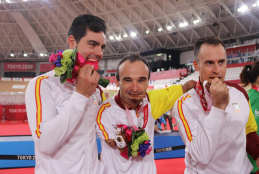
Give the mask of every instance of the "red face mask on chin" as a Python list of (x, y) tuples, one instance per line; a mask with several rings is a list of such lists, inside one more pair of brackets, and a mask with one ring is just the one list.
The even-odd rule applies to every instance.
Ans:
[(99, 61), (93, 61), (85, 60), (85, 59), (81, 54), (77, 52), (77, 56), (76, 65), (82, 67), (85, 65), (89, 64), (90, 65), (94, 65), (94, 69), (97, 70), (99, 70), (98, 65)]
[[(67, 79), (68, 82), (73, 83), (73, 79), (76, 79), (82, 67), (87, 64), (94, 65), (94, 69), (97, 70), (99, 70), (99, 66), (98, 65), (99, 61), (88, 61), (90, 60), (85, 61), (85, 59), (81, 54), (77, 52), (76, 58), (76, 62), (74, 67), (72, 71), (72, 77), (71, 79)], [(99, 82), (97, 83), (100, 85), (105, 88), (108, 86), (109, 82), (109, 80), (107, 79), (100, 78)]]

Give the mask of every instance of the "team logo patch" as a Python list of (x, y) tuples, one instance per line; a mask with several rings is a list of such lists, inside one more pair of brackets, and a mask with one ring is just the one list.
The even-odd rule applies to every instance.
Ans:
[(239, 107), (237, 103), (232, 103), (233, 109), (234, 107), (235, 112), (239, 113), (240, 111)]
[(93, 95), (94, 103), (96, 106), (98, 104), (97, 97)]

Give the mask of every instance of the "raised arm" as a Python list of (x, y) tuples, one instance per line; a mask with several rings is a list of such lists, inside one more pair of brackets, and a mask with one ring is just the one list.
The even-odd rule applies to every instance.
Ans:
[(149, 91), (148, 94), (149, 99), (151, 106), (151, 113), (155, 120), (165, 113), (167, 111), (173, 107), (176, 100), (183, 94), (182, 87), (181, 85), (172, 85), (172, 86), (162, 89)]
[(210, 84), (207, 86), (210, 92), (213, 102), (213, 106), (208, 116), (205, 117), (203, 122), (201, 126), (201, 124), (196, 116), (192, 113), (191, 106), (194, 105), (193, 100), (191, 100), (189, 95), (183, 97), (175, 104), (174, 108), (175, 116), (177, 124), (180, 129), (181, 135), (185, 143), (186, 147), (186, 151), (192, 158), (194, 163), (199, 163), (206, 166), (214, 155), (218, 146), (219, 141), (222, 135), (222, 130), (224, 127), (227, 113), (225, 110), (229, 102), (229, 91), (226, 85), (221, 81), (217, 78), (212, 80), (211, 85)]
[[(86, 110), (87, 104), (89, 100), (88, 98), (92, 95), (96, 88), (100, 75), (95, 71), (93, 71), (93, 66), (87, 65), (80, 69), (81, 70), (78, 76), (75, 90), (74, 93), (71, 89), (72, 94), (67, 94), (60, 90), (56, 89), (55, 82), (51, 79), (47, 79), (50, 77), (43, 76), (33, 79), (28, 86), (26, 92), (26, 103), (27, 115), (29, 122), (30, 127), (36, 147), (40, 150), (39, 151), (46, 155), (52, 155), (68, 138), (71, 134), (75, 128), (80, 122)], [(55, 98), (60, 98), (58, 97), (62, 97), (61, 102), (59, 103), (55, 103)], [(66, 98), (66, 95), (70, 95), (70, 96)]]
[(213, 107), (212, 108), (209, 115), (204, 119), (203, 126), (200, 123), (198, 119), (191, 111), (191, 107), (192, 103), (189, 95), (188, 95), (178, 100), (174, 107), (174, 111), (176, 122), (182, 138), (186, 146), (186, 152), (190, 155), (193, 160), (193, 165), (200, 164), (207, 165), (215, 153), (218, 146), (219, 141), (222, 135), (222, 130), (224, 126), (227, 113), (220, 109)]
[(173, 107), (177, 99), (182, 95), (191, 89), (195, 86), (197, 82), (193, 80), (191, 80), (182, 85), (173, 85), (169, 87), (162, 89), (149, 91), (148, 94), (149, 100), (151, 104), (151, 108), (152, 116), (153, 116), (155, 120), (165, 113), (166, 112)]

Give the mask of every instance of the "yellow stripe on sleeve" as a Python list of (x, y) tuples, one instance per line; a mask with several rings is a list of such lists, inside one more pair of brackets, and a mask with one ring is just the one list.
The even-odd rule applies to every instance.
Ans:
[(35, 92), (36, 108), (36, 131), (35, 131), (38, 138), (40, 138), (41, 133), (40, 130), (40, 124), (42, 121), (42, 110), (41, 95), (40, 90), (41, 82), (43, 79), (47, 79), (49, 77), (47, 76), (42, 76), (38, 78), (37, 78), (35, 86)]
[(252, 111), (250, 102), (249, 100), (249, 105), (250, 111), (248, 121), (246, 125), (246, 134), (248, 134), (252, 132), (257, 132), (257, 125), (255, 120), (254, 115)]
[(111, 106), (111, 104), (109, 102), (107, 103), (102, 105), (99, 110), (97, 116), (97, 124), (99, 128), (102, 132), (103, 135), (106, 141), (107, 140), (109, 139), (108, 134), (105, 129), (103, 125), (101, 124), (101, 120), (102, 114), (106, 107), (107, 108)]
[(184, 97), (183, 97), (179, 100), (178, 101), (178, 106), (177, 104), (178, 110), (178, 112), (181, 120), (185, 129), (186, 134), (190, 142), (192, 141), (192, 134), (190, 128), (186, 119), (185, 118), (182, 108), (182, 102), (185, 101), (186, 98), (190, 98), (192, 96), (188, 95)]
[(102, 101), (103, 103), (106, 99), (104, 92), (102, 94)]

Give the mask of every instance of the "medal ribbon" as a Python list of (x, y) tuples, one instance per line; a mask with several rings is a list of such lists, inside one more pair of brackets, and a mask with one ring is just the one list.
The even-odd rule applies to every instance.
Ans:
[(259, 92), (259, 87), (255, 86), (252, 86), (252, 90), (253, 89)]
[[(140, 129), (139, 129), (134, 125), (132, 116), (128, 108), (125, 107), (127, 115), (128, 120), (131, 126), (131, 128), (132, 126), (134, 130), (137, 131), (145, 129), (146, 126), (148, 122), (148, 105), (147, 101), (144, 107), (142, 106), (144, 105), (144, 101), (141, 107), (143, 107), (143, 111), (144, 115), (144, 123), (142, 128)], [(139, 110), (141, 110), (140, 108)]]
[(206, 111), (208, 110), (208, 104), (205, 98), (205, 96), (203, 88), (201, 84), (200, 85), (200, 80), (198, 80), (198, 81), (195, 88), (197, 93), (200, 98), (200, 101), (202, 106), (205, 112)]

